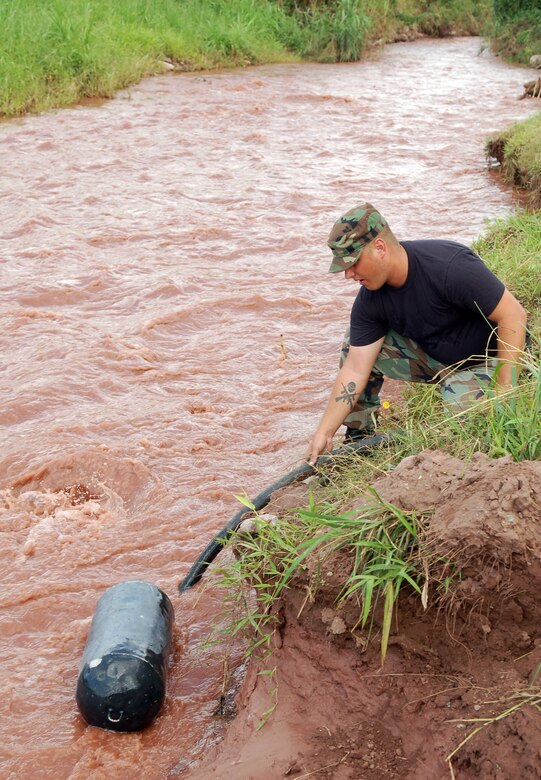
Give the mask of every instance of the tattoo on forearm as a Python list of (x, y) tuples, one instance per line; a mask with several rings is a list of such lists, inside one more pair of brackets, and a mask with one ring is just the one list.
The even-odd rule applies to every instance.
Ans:
[(346, 386), (342, 384), (343, 391), (334, 399), (337, 401), (343, 401), (349, 405), (352, 410), (355, 402), (356, 394), (356, 386), (355, 382), (351, 381)]

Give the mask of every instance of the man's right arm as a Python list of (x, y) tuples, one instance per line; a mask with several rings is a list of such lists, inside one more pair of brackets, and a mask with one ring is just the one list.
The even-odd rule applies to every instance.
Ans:
[(333, 438), (337, 430), (354, 407), (360, 394), (365, 388), (384, 341), (383, 337), (377, 341), (367, 346), (350, 347), (348, 356), (339, 372), (332, 390), (328, 403), (318, 427), (311, 441), (306, 457), (310, 464), (314, 464), (322, 453), (331, 449)]

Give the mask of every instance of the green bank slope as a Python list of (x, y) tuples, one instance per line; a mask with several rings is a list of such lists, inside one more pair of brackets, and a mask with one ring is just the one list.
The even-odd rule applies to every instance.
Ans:
[(60, 0), (25, 0), (25, 2), (0, 4), (0, 115), (9, 117), (73, 103), (85, 97), (110, 97), (120, 88), (136, 82), (144, 76), (164, 71), (173, 65), (179, 69), (190, 70), (304, 59), (330, 62), (359, 60), (366, 48), (391, 40), (419, 35), (479, 34), (491, 11), (491, 0), (393, 0), (183, 0)]

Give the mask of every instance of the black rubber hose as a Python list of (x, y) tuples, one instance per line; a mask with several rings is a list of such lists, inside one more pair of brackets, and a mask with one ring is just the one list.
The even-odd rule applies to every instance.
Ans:
[[(209, 564), (213, 561), (223, 548), (228, 537), (238, 529), (245, 515), (252, 513), (252, 509), (245, 507), (238, 512), (219, 532), (199, 556), (186, 576), (178, 586), (179, 592), (183, 592), (199, 582)], [(294, 469), (256, 496), (251, 502), (257, 511), (266, 506), (274, 492), (314, 473), (317, 467), (305, 462)], [(329, 455), (320, 456), (317, 461), (317, 466), (323, 465), (330, 462), (337, 456), (370, 450), (390, 440), (388, 434), (379, 434), (374, 436), (352, 441), (345, 445), (334, 449)]]

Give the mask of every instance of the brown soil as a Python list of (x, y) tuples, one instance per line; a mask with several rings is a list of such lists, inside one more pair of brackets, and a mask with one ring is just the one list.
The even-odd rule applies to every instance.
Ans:
[[(280, 627), (274, 632), (272, 657), (252, 664), (237, 696), (238, 713), (223, 739), (189, 775), (190, 780), (274, 780), (280, 778), (327, 780), (437, 780), (441, 778), (503, 780), (541, 778), (541, 712), (526, 699), (539, 690), (539, 680), (531, 687), (541, 660), (540, 609), (541, 567), (541, 462), (513, 463), (509, 457), (492, 461), (478, 454), (468, 464), (440, 452), (427, 451), (406, 460), (374, 485), (382, 497), (405, 509), (434, 510), (430, 523), (430, 541), (460, 568), (462, 575), (445, 602), (436, 606), (436, 593), (429, 593), (429, 608), (425, 611), (415, 593), (401, 595), (385, 664), (381, 669), (379, 641), (356, 628), (358, 608), (351, 604), (338, 608), (335, 600), (352, 565), (346, 550), (326, 562), (323, 584), (313, 600), (307, 599), (307, 579), (299, 575), (276, 608)], [(522, 702), (518, 710), (481, 729), (452, 756), (452, 771), (447, 758), (482, 722), (465, 722), (477, 718), (491, 718)], [(276, 513), (299, 502), (299, 488), (280, 494), (270, 507)], [(275, 709), (262, 728), (258, 729), (263, 714), (276, 701)], [(276, 667), (275, 679), (257, 673)], [(362, 496), (347, 510), (363, 506)]]

